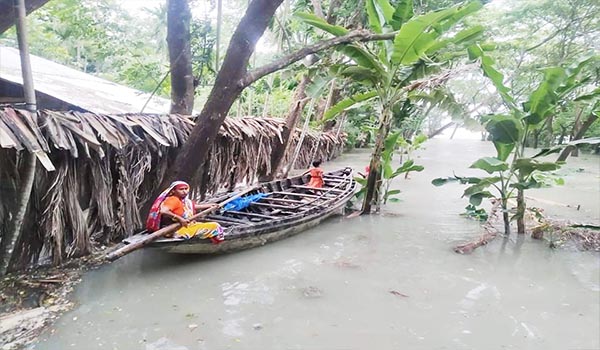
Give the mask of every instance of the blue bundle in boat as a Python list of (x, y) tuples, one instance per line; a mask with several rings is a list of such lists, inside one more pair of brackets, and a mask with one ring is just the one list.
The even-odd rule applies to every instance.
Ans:
[(235, 210), (236, 211), (242, 210), (248, 207), (251, 203), (256, 202), (265, 197), (269, 194), (261, 193), (257, 194), (251, 195), (239, 198), (236, 199), (228, 203), (223, 207), (223, 211)]

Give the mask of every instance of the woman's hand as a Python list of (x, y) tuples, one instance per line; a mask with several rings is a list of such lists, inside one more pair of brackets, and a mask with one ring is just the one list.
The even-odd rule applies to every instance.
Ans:
[(218, 204), (214, 203), (202, 203), (200, 204), (196, 204), (195, 209), (195, 210), (199, 211), (203, 211), (208, 209), (212, 209), (214, 210), (218, 208), (219, 206)]
[(183, 226), (185, 227), (189, 225), (190, 221), (180, 216), (177, 216), (176, 218), (179, 223)]

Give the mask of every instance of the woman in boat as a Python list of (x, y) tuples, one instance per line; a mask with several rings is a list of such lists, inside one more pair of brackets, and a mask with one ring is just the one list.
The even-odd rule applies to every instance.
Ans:
[(323, 171), (320, 167), (320, 166), (322, 162), (321, 160), (317, 160), (312, 163), (312, 168), (307, 172), (310, 176), (310, 180), (308, 184), (306, 185), (309, 187), (317, 188), (321, 188), (324, 186)]
[(207, 239), (211, 239), (215, 243), (223, 242), (223, 229), (217, 222), (194, 222), (189, 219), (198, 211), (216, 207), (216, 204), (197, 204), (188, 198), (189, 186), (186, 182), (180, 181), (175, 181), (164, 191), (160, 194), (154, 202), (150, 210), (146, 224), (148, 231), (152, 232), (176, 222), (180, 223), (183, 226), (174, 233), (176, 237), (190, 238), (197, 236)]

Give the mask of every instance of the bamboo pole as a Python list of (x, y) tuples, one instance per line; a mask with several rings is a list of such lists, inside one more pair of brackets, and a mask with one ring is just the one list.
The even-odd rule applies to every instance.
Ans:
[[(23, 224), (27, 210), (33, 186), (36, 164), (36, 156), (32, 153), (24, 152), (24, 159), (25, 167), (23, 179), (19, 190), (19, 199), (17, 207), (17, 211), (13, 219), (12, 230), (2, 239), (5, 244), (2, 244), (3, 249), (0, 255), (0, 276), (5, 275), (9, 270), (14, 249), (21, 236)], [(27, 38), (27, 30), (25, 22), (26, 15), (25, 0), (15, 0), (14, 6), (17, 11), (16, 32), (20, 53), (21, 69), (23, 81), (23, 86), (25, 102), (25, 108), (31, 112), (36, 112), (36, 100), (34, 87)]]
[(218, 72), (220, 68), (220, 46), (221, 42), (222, 22), (222, 0), (217, 0), (217, 20), (216, 33), (215, 56), (215, 72)]

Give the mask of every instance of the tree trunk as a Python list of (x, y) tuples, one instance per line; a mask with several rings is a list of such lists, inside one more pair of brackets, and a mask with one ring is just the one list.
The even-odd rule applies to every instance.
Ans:
[(558, 142), (559, 145), (564, 143), (564, 140), (567, 132), (567, 128), (565, 126), (561, 125), (560, 124), (561, 131)]
[(454, 137), (459, 127), (459, 124), (456, 124), (453, 130), (452, 134), (451, 134), (449, 139), (452, 140)]
[(171, 77), (171, 113), (191, 115), (193, 109), (194, 95), (194, 90), (192, 66), (191, 61), (190, 30), (191, 13), (188, 4), (188, 0), (168, 0), (168, 15), (167, 13), (168, 27), (167, 38), (169, 54)]
[[(541, 129), (537, 130), (536, 129), (533, 133), (533, 144), (530, 146), (534, 149), (537, 149), (539, 145), (539, 138), (543, 130)], [(525, 142), (526, 142), (527, 145), (527, 139)], [(528, 144), (527, 146), (529, 146)]]
[(372, 205), (379, 203), (379, 192), (381, 183), (380, 179), (381, 175), (380, 173), (381, 167), (381, 156), (385, 146), (385, 140), (388, 136), (391, 124), (392, 114), (390, 110), (386, 107), (382, 107), (382, 119), (378, 131), (376, 139), (375, 146), (372, 156), (371, 156), (369, 173), (367, 181), (365, 197), (362, 208), (362, 214), (370, 214)]
[[(435, 130), (428, 135), (427, 136), (428, 138), (432, 138), (443, 132), (443, 131), (452, 126), (456, 124), (454, 122), (450, 122), (446, 124)], [(453, 132), (451, 138), (453, 137), (455, 132), (459, 125), (457, 123), (455, 129)]]
[(271, 154), (271, 173), (266, 176), (264, 180), (269, 181), (275, 178), (282, 168), (282, 161), (290, 145), (291, 136), (295, 130), (297, 122), (302, 113), (303, 110), (308, 101), (305, 91), (306, 87), (310, 80), (307, 73), (305, 74), (296, 89), (288, 116), (286, 118), (286, 122), (282, 132), (282, 143), (277, 144), (274, 148)]
[(175, 179), (180, 179), (190, 181), (194, 180), (201, 164), (204, 164), (208, 151), (214, 140), (233, 103), (246, 86), (240, 83), (241, 79), (246, 75), (246, 67), (258, 41), (264, 32), (271, 18), (283, 0), (255, 0), (250, 3), (244, 16), (237, 27), (231, 39), (225, 58), (217, 76), (212, 90), (204, 106), (196, 124), (178, 156), (172, 171), (165, 178), (162, 184), (166, 184)]
[(336, 104), (340, 100), (341, 96), (341, 89), (337, 88), (335, 78), (331, 83), (330, 90), (326, 99), (323, 103), (318, 105), (315, 115), (315, 121), (321, 121), (323, 118), (325, 113), (331, 106)]
[(301, 150), (305, 137), (308, 132), (309, 128), (310, 118), (313, 114), (312, 113), (315, 100), (312, 98), (312, 102), (304, 122), (303, 128), (297, 144), (296, 145), (294, 152), (291, 159), (286, 166), (283, 167), (282, 178), (287, 178), (290, 170), (293, 168)]
[(176, 160), (175, 165), (165, 177), (161, 185), (167, 186), (172, 180), (177, 179), (185, 180), (191, 183), (194, 188), (197, 184), (197, 175), (215, 138), (233, 103), (246, 87), (262, 77), (288, 66), (311, 54), (339, 45), (358, 41), (362, 42), (369, 41), (388, 40), (393, 38), (396, 33), (374, 34), (366, 30), (356, 30), (345, 35), (327, 39), (301, 49), (251, 72), (247, 72), (247, 66), (256, 44), (264, 32), (276, 10), (283, 0), (255, 0), (250, 3), (244, 16), (237, 27), (231, 39), (224, 61), (218, 74), (210, 94), (187, 141), (182, 148)]
[(313, 5), (313, 10), (314, 14), (321, 18), (325, 19), (321, 5), (321, 0), (311, 0), (311, 4)]
[[(590, 127), (598, 118), (595, 114), (590, 114), (587, 119), (580, 127), (571, 141), (578, 140), (582, 138)], [(556, 161), (565, 161), (572, 151), (578, 149), (574, 146), (567, 146), (561, 153)]]

